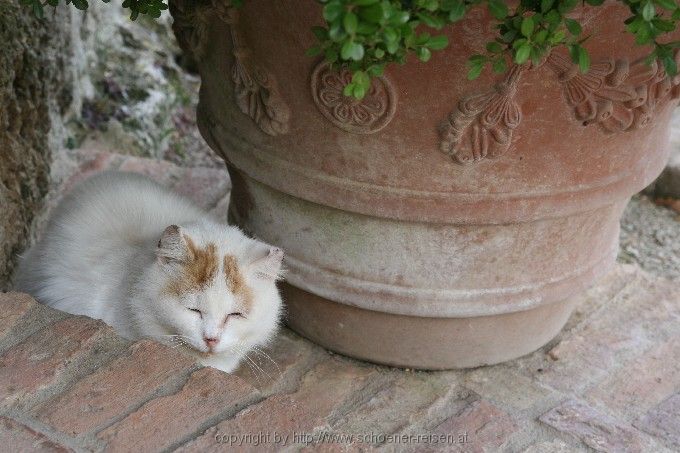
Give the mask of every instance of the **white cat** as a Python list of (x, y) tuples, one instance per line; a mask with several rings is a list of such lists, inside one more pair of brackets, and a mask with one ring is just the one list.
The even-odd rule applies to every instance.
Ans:
[(217, 223), (209, 215), (186, 200), (144, 177), (129, 173), (108, 172), (98, 175), (77, 186), (56, 209), (42, 238), (21, 260), (15, 279), (16, 289), (29, 293), (41, 302), (60, 310), (101, 319), (112, 326), (123, 336), (133, 339), (148, 337), (167, 343), (178, 344), (190, 351), (204, 364), (229, 372), (234, 370), (247, 352), (271, 339), (279, 323), (282, 303), (275, 284), (280, 274), (283, 251), (247, 237), (238, 228)]

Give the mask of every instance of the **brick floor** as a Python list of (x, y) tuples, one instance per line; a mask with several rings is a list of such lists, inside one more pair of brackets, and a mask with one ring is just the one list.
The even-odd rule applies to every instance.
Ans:
[[(563, 332), (546, 347), (520, 359), (496, 366), (460, 371), (425, 372), (396, 369), (369, 364), (327, 352), (285, 329), (266, 353), (251, 356), (256, 366), (245, 365), (232, 376), (198, 365), (178, 351), (149, 341), (131, 342), (120, 338), (102, 323), (49, 309), (16, 292), (0, 295), (0, 451), (221, 451), (230, 447), (243, 451), (317, 451), (357, 451), (379, 446), (386, 450), (491, 452), (496, 451), (557, 452), (588, 451), (679, 451), (680, 439), (680, 283), (652, 276), (631, 265), (619, 265), (585, 296)], [(60, 188), (50, 202), (85, 174), (112, 168), (124, 168), (144, 172), (185, 193), (208, 209), (222, 210), (228, 201), (229, 184), (224, 175), (209, 169), (185, 170), (128, 156), (70, 152), (59, 165), (55, 183)]]
[[(182, 451), (218, 451), (228, 446), (275, 451), (285, 447), (299, 449), (321, 443), (329, 450), (352, 450), (378, 446), (415, 451), (573, 451), (593, 449), (603, 451), (673, 451), (679, 448), (678, 419), (680, 404), (680, 329), (643, 323), (664, 313), (668, 320), (680, 320), (678, 283), (650, 277), (634, 266), (620, 264), (584, 301), (579, 310), (589, 313), (571, 324), (552, 344), (530, 355), (506, 364), (464, 371), (432, 372), (408, 371), (367, 364), (327, 352), (286, 330), (267, 352), (271, 359), (260, 359), (257, 374), (245, 367), (232, 375), (201, 367), (179, 352), (150, 341), (130, 342), (119, 338), (99, 322), (51, 310), (16, 292), (0, 295), (1, 303), (10, 309), (2, 320), (4, 327), (35, 323), (38, 330), (16, 344), (7, 334), (0, 339), (0, 435), (19, 450), (156, 451), (178, 448)], [(612, 341), (609, 352), (617, 357), (620, 340), (633, 330), (644, 342), (626, 341), (626, 353), (619, 362), (603, 357), (604, 341)], [(582, 360), (573, 360), (566, 350), (575, 344)], [(627, 304), (622, 302), (621, 281), (636, 282), (625, 289)], [(591, 334), (598, 338), (597, 343), (573, 339)], [(606, 319), (629, 322), (617, 324), (618, 336)], [(645, 303), (652, 295), (657, 304)]]

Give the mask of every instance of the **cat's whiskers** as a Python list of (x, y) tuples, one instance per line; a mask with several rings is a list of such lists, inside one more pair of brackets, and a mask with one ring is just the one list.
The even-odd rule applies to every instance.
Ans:
[(237, 343), (241, 346), (241, 350), (245, 358), (257, 368), (262, 374), (267, 376), (270, 380), (274, 380), (273, 377), (250, 357), (249, 354), (251, 351), (247, 350), (244, 343), (242, 342)]
[(282, 371), (280, 367), (276, 361), (268, 354), (256, 346), (252, 346), (252, 351), (255, 352), (264, 357), (276, 366), (277, 371), (278, 375), (282, 375)]

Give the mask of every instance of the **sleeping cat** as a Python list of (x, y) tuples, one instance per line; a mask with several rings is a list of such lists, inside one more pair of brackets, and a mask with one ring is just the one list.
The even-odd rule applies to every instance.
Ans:
[(60, 310), (101, 319), (112, 326), (123, 336), (133, 339), (148, 337), (185, 348), (199, 358), (202, 363), (230, 372), (253, 347), (266, 343), (273, 335), (279, 322), (282, 303), (275, 284), (279, 277), (283, 255), (281, 250), (245, 236), (238, 228), (221, 224), (186, 200), (144, 177), (129, 173), (108, 172), (98, 175), (77, 186), (56, 209), (42, 238), (21, 260), (15, 279), (17, 289), (29, 293), (41, 302)]

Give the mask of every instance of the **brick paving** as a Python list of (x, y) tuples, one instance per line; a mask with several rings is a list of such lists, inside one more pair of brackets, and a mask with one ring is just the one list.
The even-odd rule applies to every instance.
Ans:
[[(680, 283), (645, 273), (635, 265), (618, 264), (582, 301), (563, 332), (546, 347), (525, 357), (501, 365), (461, 371), (427, 372), (396, 369), (369, 364), (330, 353), (285, 329), (271, 346), (231, 375), (200, 366), (178, 351), (147, 340), (132, 342), (120, 338), (104, 323), (55, 311), (15, 292), (0, 295), (0, 451), (220, 451), (237, 447), (239, 451), (355, 451), (376, 448), (388, 451), (523, 451), (530, 452), (615, 451), (680, 451)], [(224, 171), (207, 168), (184, 169), (168, 163), (104, 153), (73, 151), (61, 155), (52, 174), (55, 186), (49, 204), (53, 207), (62, 193), (86, 175), (107, 169), (127, 169), (144, 173), (186, 194), (221, 218), (225, 218), (230, 187)]]

